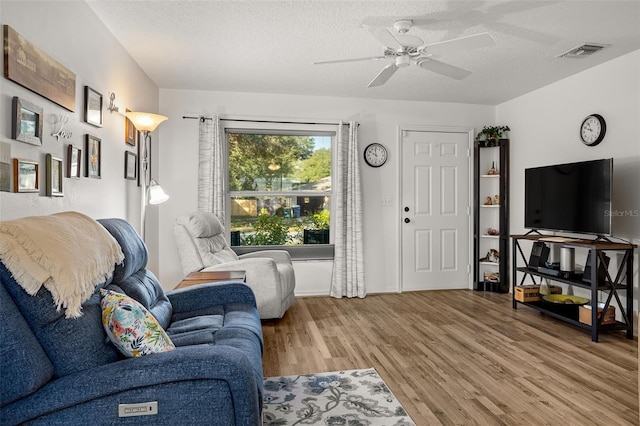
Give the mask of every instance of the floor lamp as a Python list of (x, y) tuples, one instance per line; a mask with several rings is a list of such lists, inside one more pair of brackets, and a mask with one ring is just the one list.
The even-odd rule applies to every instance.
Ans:
[(147, 204), (160, 204), (168, 200), (169, 197), (155, 180), (150, 177), (149, 170), (149, 164), (150, 160), (149, 155), (150, 133), (156, 129), (160, 123), (168, 119), (167, 117), (156, 114), (141, 112), (126, 112), (125, 115), (132, 123), (136, 129), (140, 132), (141, 136), (141, 164), (140, 172), (141, 176), (141, 235), (144, 241), (146, 238), (145, 231), (146, 213)]

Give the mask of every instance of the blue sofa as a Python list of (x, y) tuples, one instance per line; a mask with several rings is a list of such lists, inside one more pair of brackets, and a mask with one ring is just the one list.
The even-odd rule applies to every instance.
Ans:
[[(97, 287), (89, 300), (83, 304), (83, 315), (78, 318), (65, 318), (64, 312), (57, 312), (51, 294), (43, 288), (34, 296), (30, 296), (16, 283), (4, 264), (0, 263), (0, 368), (2, 379), (0, 386), (0, 424), (161, 424), (260, 425), (262, 402), (262, 331), (254, 295), (244, 283), (212, 283), (164, 293), (153, 273), (145, 269), (148, 255), (145, 245), (131, 225), (120, 219), (105, 219), (99, 221), (117, 240), (125, 255), (125, 261), (116, 267), (112, 279)], [(176, 346), (176, 350), (133, 358), (124, 358), (108, 339), (101, 322), (100, 287), (125, 293), (145, 306), (161, 324)], [(157, 414), (147, 416), (119, 417), (119, 404), (147, 403), (157, 401)]]

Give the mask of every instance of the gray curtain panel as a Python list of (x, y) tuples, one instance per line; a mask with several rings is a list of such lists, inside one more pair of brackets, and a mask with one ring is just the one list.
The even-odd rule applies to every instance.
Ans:
[(201, 117), (199, 125), (199, 158), (198, 181), (198, 210), (202, 211), (211, 212), (217, 215), (221, 222), (226, 225), (226, 201), (225, 197), (226, 177), (226, 166), (224, 161), (223, 140), (220, 129), (220, 121), (218, 115)]
[(338, 129), (337, 152), (337, 163), (335, 168), (334, 183), (335, 216), (334, 221), (334, 266), (331, 284), (330, 295), (337, 298), (346, 297), (365, 297), (366, 293), (364, 278), (363, 243), (363, 215), (360, 171), (358, 149), (358, 127), (356, 121), (351, 121), (347, 124), (341, 122)]

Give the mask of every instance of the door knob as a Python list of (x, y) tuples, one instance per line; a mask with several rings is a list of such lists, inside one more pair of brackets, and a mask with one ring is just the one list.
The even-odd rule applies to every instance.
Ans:
[(409, 207), (405, 207), (404, 210), (405, 212), (409, 212), (410, 208), (409, 210)]
[(405, 218), (404, 221), (406, 223), (410, 223), (410, 219), (409, 218)]

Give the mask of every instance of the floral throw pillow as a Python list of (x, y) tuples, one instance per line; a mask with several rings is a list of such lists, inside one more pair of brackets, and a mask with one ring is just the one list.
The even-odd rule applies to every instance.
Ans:
[(102, 298), (101, 302), (103, 326), (112, 343), (127, 357), (136, 357), (154, 353), (166, 352), (175, 349), (174, 345), (159, 323), (145, 307), (135, 300), (123, 294), (103, 289), (101, 291)]

